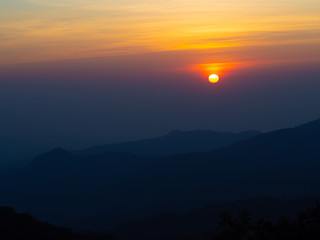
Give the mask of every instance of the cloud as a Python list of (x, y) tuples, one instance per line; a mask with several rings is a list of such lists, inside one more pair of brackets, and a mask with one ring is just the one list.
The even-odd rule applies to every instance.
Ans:
[[(0, 52), (12, 54), (0, 56), (0, 63), (5, 62), (7, 58), (12, 62), (18, 62), (26, 60), (33, 61), (41, 61), (71, 58), (82, 58), (121, 53), (134, 54), (138, 53), (177, 50), (196, 49), (206, 49), (229, 48), (237, 46), (273, 44), (313, 42), (319, 40), (319, 27), (320, 21), (319, 14), (315, 15), (306, 11), (305, 7), (296, 1), (289, 4), (288, 0), (282, 1), (275, 1), (247, 0), (241, 1), (201, 0), (197, 1), (179, 0), (164, 0), (160, 2), (153, 0), (54, 0), (24, 0), (30, 3), (43, 6), (40, 11), (38, 7), (22, 11), (11, 12), (2, 14), (0, 24)], [(319, 6), (312, 0), (305, 0), (315, 6)]]

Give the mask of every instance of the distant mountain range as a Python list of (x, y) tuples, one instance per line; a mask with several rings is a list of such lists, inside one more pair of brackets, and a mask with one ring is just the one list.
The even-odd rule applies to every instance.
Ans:
[[(85, 219), (91, 216), (105, 215), (103, 222), (107, 229), (131, 219), (145, 217), (164, 211), (184, 212), (199, 207), (218, 202), (251, 198), (259, 196), (268, 196), (284, 198), (320, 194), (320, 119), (294, 128), (286, 129), (258, 135), (244, 139), (238, 136), (239, 141), (229, 139), (230, 145), (223, 141), (222, 148), (216, 149), (218, 143), (214, 143), (209, 147), (216, 150), (201, 152), (199, 143), (196, 153), (193, 147), (186, 148), (187, 144), (180, 148), (171, 147), (170, 151), (174, 152), (189, 149), (190, 152), (166, 156), (169, 152), (169, 146), (179, 145), (177, 140), (161, 145), (166, 147), (155, 147), (142, 153), (144, 156), (134, 155), (126, 144), (117, 147), (124, 152), (114, 152), (115, 148), (109, 147), (93, 151), (89, 154), (89, 150), (71, 153), (62, 149), (57, 149), (37, 157), (33, 163), (27, 167), (8, 171), (2, 171), (0, 178), (0, 190), (2, 194), (0, 205), (10, 205), (21, 211), (30, 211), (37, 217), (57, 223), (61, 223), (75, 219)], [(140, 152), (145, 148), (137, 146), (156, 146), (155, 142), (162, 143), (158, 140), (144, 140), (145, 143), (128, 143), (131, 147), (135, 144)], [(188, 138), (183, 132), (168, 134), (164, 139), (174, 139), (177, 135), (184, 136), (178, 139)], [(153, 149), (163, 149), (157, 152)], [(225, 139), (220, 135), (219, 139)]]
[[(281, 130), (259, 135), (218, 150), (202, 153), (191, 153), (168, 157), (155, 162), (147, 167), (141, 172), (116, 186), (118, 196), (127, 196), (119, 199), (118, 203), (122, 203), (128, 210), (137, 208), (151, 211), (152, 209), (182, 211), (190, 209), (194, 206), (199, 206), (219, 201), (240, 199), (259, 196), (292, 197), (316, 194), (320, 194), (320, 188), (317, 184), (320, 180), (320, 120), (294, 128)], [(130, 202), (125, 201), (130, 198)]]
[(48, 150), (48, 148), (44, 146), (34, 145), (29, 143), (29, 142), (12, 138), (1, 136), (0, 137), (0, 169), (7, 168), (14, 168), (23, 166), (27, 165), (31, 163), (33, 158), (40, 153)]
[(146, 139), (136, 141), (113, 144), (98, 146), (93, 147), (75, 152), (76, 154), (89, 156), (95, 154), (100, 154), (106, 152), (126, 152), (138, 155), (161, 156), (194, 152), (205, 152), (215, 150), (235, 143), (241, 140), (246, 139), (261, 134), (259, 131), (248, 131), (237, 133), (197, 130), (195, 131), (174, 131), (162, 137)]
[[(67, 218), (78, 217), (79, 214), (89, 215), (102, 211), (108, 212), (110, 198), (114, 198), (113, 189), (116, 184), (120, 183), (133, 176), (152, 163), (161, 159), (161, 156), (153, 156), (153, 157), (133, 155), (126, 146), (135, 146), (143, 152), (144, 146), (149, 146), (153, 149), (158, 149), (158, 155), (166, 155), (171, 147), (171, 151), (200, 151), (205, 148), (214, 149), (213, 147), (224, 146), (228, 143), (231, 144), (239, 140), (259, 134), (257, 131), (250, 131), (237, 134), (208, 131), (195, 131), (189, 132), (175, 131), (163, 137), (120, 144), (108, 145), (105, 147), (99, 147), (100, 150), (87, 150), (76, 152), (72, 152), (59, 148), (43, 154), (35, 158), (32, 164), (24, 168), (2, 171), (0, 178), (0, 189), (8, 193), (7, 197), (0, 199), (1, 204), (15, 206), (22, 210), (30, 210), (37, 216), (43, 217), (45, 220), (48, 215), (50, 220), (60, 219), (62, 215)], [(123, 148), (123, 152), (114, 152), (113, 145), (120, 149)], [(148, 147), (146, 147), (145, 156), (149, 152)], [(77, 211), (78, 207), (82, 209), (82, 212)], [(105, 149), (109, 147), (110, 153)], [(90, 151), (91, 155), (87, 154)]]

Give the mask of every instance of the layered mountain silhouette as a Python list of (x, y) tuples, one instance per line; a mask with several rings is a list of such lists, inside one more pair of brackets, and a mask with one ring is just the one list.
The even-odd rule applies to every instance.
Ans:
[(128, 153), (108, 153), (100, 154), (88, 157), (77, 156), (63, 149), (55, 149), (51, 151), (35, 158), (34, 163), (24, 168), (2, 171), (0, 175), (0, 189), (4, 194), (0, 200), (0, 205), (14, 206), (19, 210), (28, 210), (41, 218), (48, 219), (54, 221), (61, 218), (72, 218), (102, 211), (109, 206), (109, 195), (112, 195), (114, 185), (142, 170), (146, 166), (159, 158), (153, 158), (133, 155)]
[(314, 194), (320, 193), (320, 188), (317, 184), (320, 179), (320, 133), (319, 128), (320, 120), (294, 128), (281, 130), (256, 136), (219, 150), (203, 153), (195, 153), (172, 156), (156, 162), (122, 184), (117, 185), (117, 189), (127, 188), (125, 192), (120, 190), (116, 193), (120, 196), (125, 194), (130, 200), (126, 205), (129, 210), (135, 207), (151, 211), (152, 209), (182, 211), (189, 209), (196, 205), (200, 206), (213, 202), (219, 201), (240, 199), (259, 196), (292, 197)]
[(212, 151), (178, 154), (167, 156), (147, 156), (148, 152), (140, 156), (131, 153), (97, 152), (92, 155), (72, 153), (62, 149), (57, 149), (36, 158), (33, 164), (25, 168), (2, 172), (0, 176), (0, 190), (3, 194), (0, 200), (0, 205), (8, 205), (13, 206), (19, 210), (31, 212), (37, 217), (58, 223), (105, 214), (107, 221), (102, 222), (108, 228), (114, 226), (115, 219), (120, 223), (130, 219), (152, 215), (162, 211), (183, 212), (212, 203), (230, 200), (237, 200), (260, 196), (267, 196), (289, 198), (316, 194), (320, 194), (320, 188), (318, 184), (320, 180), (320, 120), (292, 128), (258, 135)]
[(97, 154), (105, 152), (127, 152), (138, 155), (161, 156), (193, 152), (205, 152), (215, 150), (235, 143), (241, 140), (261, 134), (259, 131), (248, 131), (237, 133), (223, 132), (199, 130), (194, 131), (174, 131), (162, 137), (141, 140), (129, 142), (97, 146), (76, 152), (77, 154), (84, 155), (88, 155)]

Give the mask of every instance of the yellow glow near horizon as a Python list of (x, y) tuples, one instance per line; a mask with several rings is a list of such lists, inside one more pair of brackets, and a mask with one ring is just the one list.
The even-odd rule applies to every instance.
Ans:
[(219, 76), (215, 74), (211, 74), (208, 79), (210, 79), (208, 80), (212, 83), (217, 83), (219, 80)]

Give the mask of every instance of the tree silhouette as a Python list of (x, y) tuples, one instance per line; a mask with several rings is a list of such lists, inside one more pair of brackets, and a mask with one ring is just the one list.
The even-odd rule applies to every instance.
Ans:
[(219, 225), (214, 234), (212, 239), (215, 240), (282, 240), (286, 239), (295, 240), (316, 240), (320, 239), (320, 204), (317, 203), (316, 207), (304, 213), (299, 213), (295, 219), (291, 219), (284, 217), (282, 217), (275, 223), (261, 219), (253, 221), (249, 212), (238, 212), (237, 217), (234, 217), (228, 212), (221, 213)]

